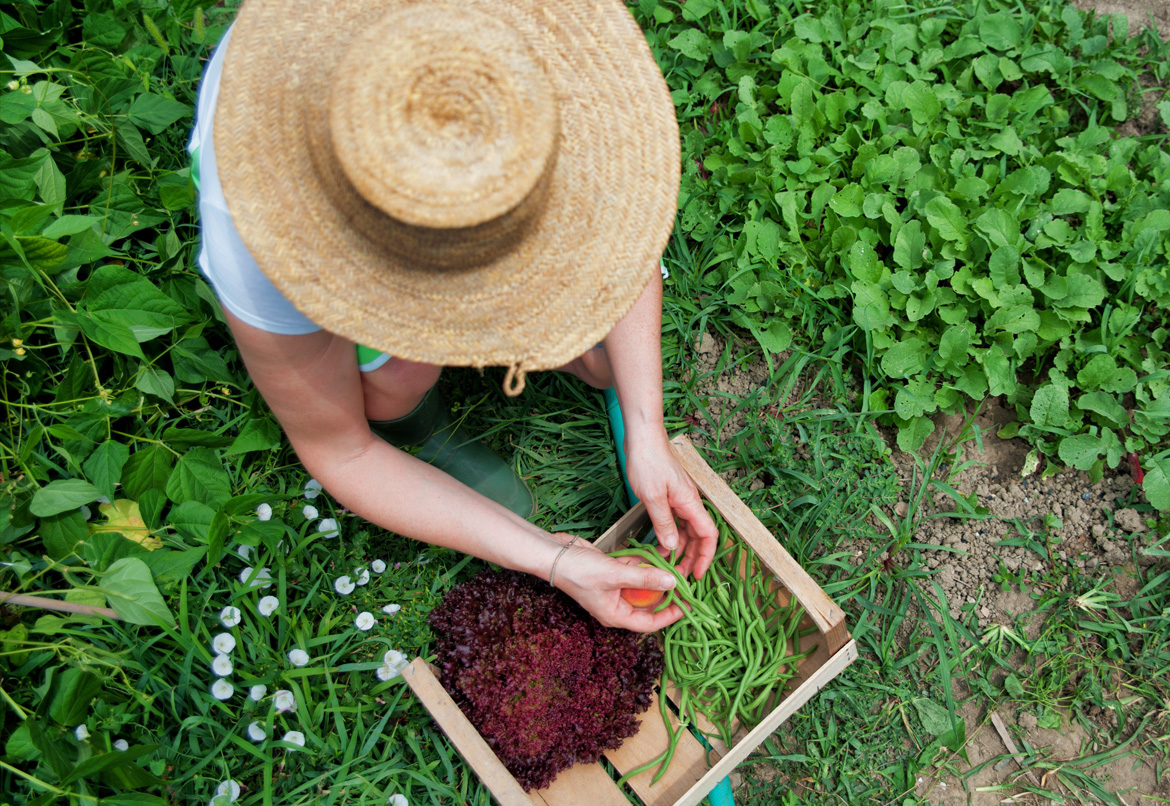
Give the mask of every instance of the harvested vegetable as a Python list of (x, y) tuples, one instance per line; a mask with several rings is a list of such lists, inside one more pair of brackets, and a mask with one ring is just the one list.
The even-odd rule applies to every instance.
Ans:
[(432, 612), (430, 622), (438, 635), (437, 654), (441, 683), (525, 790), (547, 787), (561, 771), (576, 763), (597, 761), (603, 751), (616, 748), (639, 728), (639, 714), (647, 709), (662, 668), (662, 654), (656, 641), (624, 630), (603, 627), (568, 596), (524, 573), (486, 572), (452, 590)]
[(764, 718), (773, 702), (797, 673), (797, 664), (817, 648), (797, 653), (803, 609), (794, 599), (782, 607), (771, 594), (771, 577), (749, 548), (736, 537), (715, 509), (707, 507), (719, 530), (719, 548), (708, 571), (701, 580), (687, 580), (675, 569), (673, 552), (668, 561), (648, 546), (636, 545), (610, 553), (615, 557), (636, 557), (676, 575), (676, 587), (667, 594), (660, 608), (679, 603), (685, 617), (663, 631), (665, 666), (664, 676), (680, 688), (678, 730), (673, 728), (662, 704), (663, 718), (670, 741), (663, 755), (626, 774), (619, 783), (658, 765), (652, 784), (664, 776), (683, 730), (698, 725), (698, 714), (703, 715), (718, 728), (718, 738), (730, 747), (735, 721), (750, 729)]

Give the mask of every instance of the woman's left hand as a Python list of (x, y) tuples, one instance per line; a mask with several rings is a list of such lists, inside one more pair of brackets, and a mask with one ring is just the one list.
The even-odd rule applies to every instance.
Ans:
[(702, 502), (695, 484), (682, 467), (663, 432), (639, 437), (627, 431), (627, 470), (631, 489), (645, 505), (657, 537), (660, 552), (666, 556), (672, 550), (676, 550), (683, 556), (679, 566), (680, 573), (700, 578), (710, 565), (717, 547), (718, 531)]

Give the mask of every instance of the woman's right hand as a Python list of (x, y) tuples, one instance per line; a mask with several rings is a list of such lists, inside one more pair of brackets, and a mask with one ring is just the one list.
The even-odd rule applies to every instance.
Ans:
[[(616, 559), (608, 556), (589, 543), (577, 540), (560, 558), (556, 565), (554, 585), (572, 597), (604, 626), (621, 628), (644, 633), (654, 632), (672, 624), (683, 616), (681, 609), (673, 604), (656, 613), (649, 610), (634, 608), (621, 595), (622, 589), (633, 588), (667, 591), (675, 586), (675, 578), (666, 571), (639, 565), (633, 558)], [(553, 536), (563, 543), (568, 543), (573, 536), (561, 533)]]

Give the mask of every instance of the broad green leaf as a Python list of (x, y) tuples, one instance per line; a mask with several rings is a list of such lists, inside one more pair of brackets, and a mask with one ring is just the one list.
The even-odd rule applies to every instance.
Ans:
[(713, 10), (719, 6), (716, 0), (686, 0), (682, 9), (682, 14), (685, 21), (692, 22), (696, 22), (700, 20)]
[(1056, 384), (1048, 383), (1038, 389), (1033, 398), (1030, 410), (1031, 419), (1038, 425), (1054, 428), (1061, 428), (1068, 422), (1069, 408), (1069, 399), (1068, 390), (1063, 386)]
[(168, 519), (171, 525), (183, 535), (191, 539), (202, 543), (208, 540), (211, 524), (216, 513), (215, 509), (198, 501), (190, 500), (182, 503), (172, 509), (169, 514)]
[(226, 451), (226, 455), (236, 455), (258, 450), (263, 451), (273, 450), (280, 446), (281, 434), (279, 426), (273, 421), (269, 419), (249, 420)]
[(77, 546), (85, 541), (87, 534), (86, 520), (79, 508), (74, 510), (42, 518), (39, 525), (39, 532), (48, 556), (56, 560), (64, 560), (74, 554)]
[[(912, 271), (921, 266), (924, 260), (925, 236), (922, 230), (921, 223), (917, 220), (911, 220), (901, 227), (896, 237), (893, 255), (895, 262), (905, 270)], [(854, 276), (876, 282), (880, 275), (880, 271), (878, 277), (861, 277), (855, 273)], [(875, 254), (873, 259), (875, 264), (877, 260)]]
[(56, 239), (92, 230), (93, 226), (96, 221), (94, 217), (87, 215), (64, 215), (47, 225), (42, 233), (47, 238)]
[(1057, 215), (1082, 214), (1089, 210), (1092, 200), (1087, 194), (1080, 190), (1065, 188), (1057, 192), (1053, 198), (1050, 207), (1052, 212)]
[(971, 326), (968, 322), (963, 324), (951, 326), (944, 331), (940, 339), (939, 357), (944, 366), (957, 368), (966, 363), (971, 342)]
[(83, 465), (83, 469), (90, 481), (99, 489), (106, 498), (113, 499), (115, 495), (115, 485), (120, 482), (122, 471), (129, 457), (129, 449), (124, 443), (113, 440), (106, 440), (92, 452)]
[(104, 503), (99, 506), (99, 511), (106, 519), (104, 523), (90, 525), (90, 534), (114, 532), (148, 550), (161, 549), (161, 541), (156, 537), (151, 536), (151, 532), (140, 512), (140, 506), (137, 502), (126, 499), (119, 499), (109, 503)]
[(1158, 510), (1163, 512), (1170, 511), (1170, 454), (1164, 454), (1148, 460), (1149, 468), (1145, 475), (1143, 489), (1150, 504)]
[(927, 220), (944, 239), (957, 242), (962, 247), (966, 246), (968, 234), (966, 218), (956, 205), (944, 197), (937, 196), (927, 203), (925, 210)]
[(1077, 382), (1080, 387), (1086, 390), (1093, 390), (1098, 389), (1107, 384), (1113, 379), (1118, 369), (1114, 357), (1108, 354), (1097, 354), (1084, 365), (1077, 373)]
[(172, 502), (198, 501), (214, 508), (222, 505), (231, 498), (230, 483), (222, 464), (212, 449), (199, 447), (191, 450), (181, 457), (167, 483), (166, 493)]
[(1020, 24), (1014, 16), (1004, 11), (984, 16), (979, 22), (979, 37), (988, 47), (998, 50), (1007, 50), (1020, 46), (1022, 39), (1022, 29)]
[(152, 489), (165, 491), (174, 463), (174, 458), (172, 453), (159, 445), (149, 445), (141, 448), (129, 457), (123, 469), (122, 480), (123, 490), (130, 499), (138, 500), (146, 490)]
[(712, 44), (708, 36), (695, 28), (686, 28), (667, 43), (669, 47), (680, 52), (689, 57), (705, 63), (711, 53)]
[(150, 569), (155, 583), (163, 588), (167, 588), (179, 584), (185, 577), (189, 576), (195, 567), (206, 555), (206, 549), (201, 546), (181, 551), (161, 550), (148, 553), (140, 557)]
[(773, 354), (781, 352), (789, 347), (792, 341), (793, 335), (791, 330), (787, 323), (782, 320), (773, 320), (767, 327), (760, 330), (758, 336), (759, 342), (764, 349)]
[(72, 728), (85, 720), (89, 713), (92, 700), (102, 689), (101, 679), (94, 674), (77, 667), (69, 667), (56, 676), (52, 685), (48, 709), (50, 719), (62, 726)]
[(924, 698), (918, 698), (913, 701), (920, 720), (928, 733), (935, 736), (941, 735), (951, 730), (952, 726), (952, 716), (944, 707), (932, 700)]
[(154, 583), (149, 568), (146, 563), (136, 557), (126, 557), (115, 562), (100, 578), (100, 586), (105, 592), (110, 606), (122, 620), (134, 624), (152, 626), (159, 624), (173, 625), (175, 620)]
[(833, 195), (829, 202), (830, 208), (843, 218), (862, 216), (862, 207), (865, 197), (865, 193), (861, 186), (855, 183), (851, 183)]
[(102, 494), (101, 490), (88, 482), (80, 479), (66, 479), (51, 482), (34, 493), (30, 507), (32, 514), (42, 518), (71, 510), (75, 510), (98, 499)]
[(905, 101), (915, 123), (925, 125), (933, 122), (938, 116), (942, 108), (934, 88), (922, 81), (914, 81), (906, 91)]
[(894, 345), (882, 356), (881, 363), (882, 370), (891, 378), (907, 378), (918, 373), (925, 367), (928, 354), (925, 343), (921, 339), (915, 338), (909, 338)]
[(1067, 277), (1067, 293), (1062, 299), (1055, 301), (1055, 305), (1062, 307), (1093, 308), (1101, 304), (1105, 295), (1105, 289), (1099, 280), (1082, 273), (1073, 271)]
[(1115, 396), (1102, 391), (1092, 391), (1081, 395), (1075, 403), (1081, 410), (1095, 413), (1106, 420), (1112, 426), (1118, 428), (1125, 428), (1129, 422), (1125, 411)]
[(193, 111), (190, 105), (147, 92), (138, 95), (128, 109), (128, 115), (131, 122), (155, 135), (159, 134), (181, 119), (191, 116)]
[(174, 380), (168, 372), (150, 364), (142, 364), (135, 383), (135, 388), (144, 393), (156, 396), (172, 404), (174, 403), (173, 397), (175, 390)]
[(877, 284), (882, 278), (882, 268), (877, 255), (873, 247), (863, 241), (856, 241), (850, 249), (845, 262), (848, 269), (855, 278), (868, 284)]
[(1104, 453), (1106, 447), (1099, 437), (1086, 434), (1080, 434), (1067, 437), (1061, 440), (1058, 449), (1058, 455), (1062, 462), (1079, 470), (1088, 471), (1100, 455)]

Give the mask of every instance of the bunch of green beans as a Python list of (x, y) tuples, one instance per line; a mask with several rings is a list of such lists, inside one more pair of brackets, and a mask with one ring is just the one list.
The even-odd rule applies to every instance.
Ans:
[(707, 573), (699, 580), (687, 580), (676, 569), (674, 552), (668, 560), (648, 545), (635, 545), (614, 552), (609, 556), (637, 558), (673, 574), (677, 583), (657, 609), (678, 603), (685, 617), (664, 630), (664, 676), (680, 688), (678, 731), (672, 727), (667, 710), (665, 690), (660, 692), (660, 708), (670, 741), (665, 753), (622, 777), (619, 783), (656, 765), (661, 765), (651, 784), (656, 783), (666, 771), (683, 730), (697, 723), (697, 714), (702, 714), (718, 729), (718, 736), (728, 748), (732, 743), (732, 725), (736, 720), (749, 729), (765, 718), (771, 695), (780, 693), (797, 672), (797, 663), (815, 650), (815, 646), (802, 653), (795, 652), (802, 634), (798, 629), (805, 610), (793, 599), (783, 607), (770, 595), (771, 575), (709, 504), (708, 509), (719, 530), (718, 550)]

